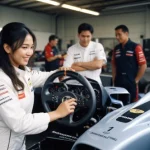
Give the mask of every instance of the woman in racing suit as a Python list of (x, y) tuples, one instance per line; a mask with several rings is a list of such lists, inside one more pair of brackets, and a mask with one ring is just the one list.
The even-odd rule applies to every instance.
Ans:
[(49, 72), (31, 71), (27, 66), (29, 59), (33, 54), (35, 47), (36, 43), (36, 39), (33, 33), (24, 24), (15, 22), (14, 23), (10, 23), (4, 26), (1, 32), (0, 37), (0, 150), (25, 150), (24, 137), (26, 136), (24, 135), (35, 134), (45, 131), (47, 129), (49, 122), (53, 121), (60, 118), (64, 117), (74, 111), (76, 103), (74, 99), (71, 99), (60, 104), (56, 110), (51, 112), (45, 113), (39, 113), (31, 114), (32, 110), (34, 101), (34, 95), (33, 88), (40, 87), (53, 72)]

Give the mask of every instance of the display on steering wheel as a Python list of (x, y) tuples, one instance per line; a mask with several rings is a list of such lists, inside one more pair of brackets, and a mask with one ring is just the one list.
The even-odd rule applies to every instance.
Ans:
[[(50, 76), (45, 83), (42, 89), (41, 98), (42, 96), (42, 103), (46, 112), (52, 111), (56, 109), (59, 105), (62, 102), (67, 100), (71, 98), (75, 98), (77, 101), (77, 105), (73, 114), (71, 114), (64, 118), (57, 120), (58, 123), (66, 126), (73, 127), (77, 127), (81, 126), (91, 119), (96, 109), (96, 98), (95, 93), (91, 85), (86, 78), (75, 72), (69, 71), (66, 72), (66, 76), (69, 77), (70, 77), (79, 82), (85, 90), (89, 92), (88, 93), (89, 97), (88, 98), (85, 96), (81, 94), (75, 93), (74, 92), (69, 90), (68, 85), (64, 82), (54, 82), (55, 79), (63, 76), (64, 75), (64, 71), (58, 71)], [(76, 116), (80, 110), (82, 110), (85, 109), (86, 111), (86, 113), (84, 113), (84, 117), (82, 117), (78, 119), (77, 118)]]

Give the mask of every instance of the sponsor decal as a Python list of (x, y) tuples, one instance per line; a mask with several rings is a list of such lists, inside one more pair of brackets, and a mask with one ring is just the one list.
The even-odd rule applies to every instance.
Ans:
[(115, 127), (109, 127), (109, 129), (108, 130), (103, 132), (105, 134), (110, 134), (110, 131)]
[(97, 53), (94, 51), (90, 51), (90, 54), (88, 55), (93, 55)]
[(10, 97), (8, 94), (10, 92), (6, 89), (4, 85), (0, 85), (0, 105), (1, 105), (13, 99), (11, 98)]
[(143, 57), (145, 55), (143, 54), (139, 54), (139, 57)]
[(130, 112), (132, 113), (139, 114), (143, 114), (145, 112), (143, 110), (139, 109), (131, 109)]
[(19, 100), (25, 98), (25, 94), (23, 90), (19, 90), (21, 91), (18, 91), (18, 98)]
[(116, 52), (120, 51), (120, 49), (117, 49)]
[(93, 132), (90, 133), (97, 136), (98, 136), (102, 138), (104, 138), (110, 140), (116, 141), (118, 140), (114, 137), (110, 136), (108, 136), (101, 134)]
[(133, 56), (133, 54), (127, 53), (126, 52), (126, 56)]
[(1, 84), (0, 87), (3, 87), (4, 85), (5, 84)]
[(30, 78), (28, 80), (28, 85), (31, 86), (32, 86), (32, 84)]
[(1, 105), (7, 102), (12, 100), (12, 98), (10, 98), (0, 103), (0, 105)]
[(74, 59), (78, 59), (82, 57), (74, 57)]
[(133, 118), (125, 116), (122, 116), (120, 117), (131, 121), (133, 120)]
[(139, 62), (145, 62), (145, 59), (141, 59), (143, 60), (139, 60)]
[(0, 91), (5, 90), (7, 88), (3, 87), (1, 89), (0, 87)]
[(119, 55), (115, 55), (116, 58), (121, 56), (120, 53)]
[(148, 111), (150, 110), (150, 106), (149, 108), (150, 104), (150, 101), (147, 102), (143, 104), (141, 104), (141, 105), (131, 109), (126, 112), (121, 116), (116, 119), (116, 120), (120, 122), (127, 123), (134, 120), (136, 118)]
[(74, 54), (74, 56), (77, 56), (81, 54), (79, 52), (78, 54)]
[(125, 52), (129, 53), (133, 54), (133, 51), (128, 50), (128, 51)]
[[(11, 100), (13, 99), (9, 97), (8, 94), (7, 95), (7, 96), (3, 94), (2, 95), (0, 98), (0, 105), (1, 105)], [(6, 92), (4, 93), (9, 93), (7, 92), (9, 91)]]
[(116, 51), (115, 54), (120, 54), (120, 51)]
[(28, 80), (28, 84), (31, 91), (32, 93), (33, 89), (32, 83), (30, 77)]
[(9, 92), (8, 91), (4, 91), (0, 93), (0, 97), (1, 96), (5, 94)]
[(57, 137), (68, 140), (72, 141), (76, 141), (77, 140), (77, 136), (74, 136), (66, 134), (60, 132), (52, 131), (52, 134), (56, 137)]

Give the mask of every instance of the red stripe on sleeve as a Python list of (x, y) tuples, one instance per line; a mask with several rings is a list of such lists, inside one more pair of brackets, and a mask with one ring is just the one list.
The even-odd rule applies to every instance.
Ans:
[(115, 50), (113, 50), (112, 55), (111, 63), (114, 65), (115, 65)]
[(142, 47), (139, 45), (137, 45), (135, 49), (135, 52), (138, 63), (140, 65), (146, 64), (146, 60)]

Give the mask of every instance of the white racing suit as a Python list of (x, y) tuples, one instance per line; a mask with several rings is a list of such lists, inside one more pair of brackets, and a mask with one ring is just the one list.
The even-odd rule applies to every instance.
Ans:
[(39, 87), (43, 85), (46, 80), (53, 72), (48, 72), (32, 71), (31, 72), (29, 68), (26, 68), (26, 71), (21, 70), (17, 68), (15, 68), (15, 69), (20, 80), (23, 82), (25, 86), (24, 90), (17, 91), (15, 90), (9, 77), (0, 69), (0, 150), (25, 150), (25, 144), (24, 139), (25, 135), (33, 134), (37, 134), (46, 130), (50, 121), (50, 117), (49, 117), (48, 113), (39, 113), (31, 114), (32, 110), (34, 101), (34, 93), (33, 88)]

